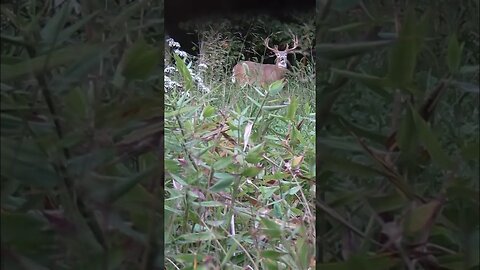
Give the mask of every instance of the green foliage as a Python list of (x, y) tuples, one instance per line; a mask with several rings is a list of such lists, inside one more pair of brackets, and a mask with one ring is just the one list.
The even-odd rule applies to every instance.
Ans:
[[(248, 87), (241, 88), (230, 81), (231, 71), (219, 65), (236, 61), (226, 49), (215, 45), (226, 41), (235, 44), (236, 37), (223, 30), (229, 22), (214, 28), (204, 29), (200, 27), (195, 29), (203, 39), (199, 50), (204, 53), (198, 58), (183, 53), (173, 41), (168, 42), (171, 48), (166, 55), (167, 63), (167, 78), (165, 101), (166, 130), (165, 136), (166, 177), (165, 224), (167, 268), (196, 269), (220, 266), (226, 269), (240, 269), (248, 265), (258, 269), (306, 269), (313, 264), (314, 245), (311, 240), (315, 230), (313, 225), (314, 213), (313, 201), (314, 193), (308, 190), (313, 183), (315, 173), (313, 101), (313, 70), (312, 66), (301, 67), (299, 62), (291, 62), (299, 68), (292, 68), (288, 83), (278, 81), (262, 88)], [(263, 40), (257, 36), (258, 43), (263, 45)], [(210, 53), (210, 48), (215, 48), (216, 54)], [(309, 50), (306, 43), (302, 48)]]
[(66, 1), (56, 8), (53, 2), (31, 1), (18, 1), (13, 5), (2, 2), (1, 101), (1, 223), (2, 269), (154, 269), (163, 266), (159, 248), (163, 238), (159, 222), (161, 209), (159, 171), (160, 157), (155, 149), (161, 133), (162, 99), (155, 89), (163, 78), (158, 66), (160, 62), (159, 44), (163, 44), (163, 21), (158, 19), (164, 4), (156, 1), (143, 1), (128, 7), (115, 1), (105, 1), (98, 5), (91, 1)]
[[(469, 5), (478, 6), (478, 1), (465, 1), (459, 6), (447, 1), (436, 1), (433, 7), (427, 2), (399, 1), (396, 5), (369, 1), (332, 1), (331, 6), (323, 5), (325, 16), (317, 22), (320, 53), (317, 57), (317, 101), (319, 105), (319, 127), (317, 138), (319, 152), (320, 179), (317, 206), (319, 213), (317, 236), (322, 239), (317, 256), (317, 267), (325, 269), (478, 269), (478, 247), (469, 242), (479, 242), (478, 157), (479, 108), (478, 101), (478, 64), (478, 24), (472, 24), (479, 15)], [(472, 41), (469, 35), (476, 36), (477, 41)], [(351, 12), (356, 16), (344, 16)]]

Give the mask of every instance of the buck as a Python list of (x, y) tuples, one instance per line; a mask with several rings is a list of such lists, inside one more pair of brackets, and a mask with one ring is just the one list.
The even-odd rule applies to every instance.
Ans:
[(265, 47), (274, 52), (276, 57), (275, 64), (263, 64), (250, 61), (241, 61), (234, 66), (233, 71), (232, 81), (237, 83), (242, 86), (251, 85), (259, 85), (263, 87), (267, 86), (276, 81), (284, 79), (287, 72), (287, 55), (298, 47), (298, 40), (296, 36), (293, 39), (293, 46), (291, 49), (287, 43), (286, 49), (281, 52), (276, 44), (273, 49), (269, 45), (269, 37), (264, 40)]

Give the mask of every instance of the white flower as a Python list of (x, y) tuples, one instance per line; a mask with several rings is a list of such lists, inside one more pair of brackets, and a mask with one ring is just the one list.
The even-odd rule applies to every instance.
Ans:
[(169, 47), (176, 48), (180, 48), (180, 44), (172, 39), (173, 38), (169, 38), (165, 41), (167, 41)]
[(171, 80), (171, 78), (167, 76), (164, 76), (164, 84), (165, 92), (167, 92), (167, 90), (172, 90), (176, 88), (181, 87), (181, 83), (180, 85), (178, 82)]
[(165, 74), (171, 74), (175, 72), (177, 70), (176, 67), (172, 66), (169, 66), (165, 68), (164, 71)]
[(174, 53), (183, 58), (186, 58), (188, 55), (186, 52), (178, 49), (176, 49), (175, 48)]

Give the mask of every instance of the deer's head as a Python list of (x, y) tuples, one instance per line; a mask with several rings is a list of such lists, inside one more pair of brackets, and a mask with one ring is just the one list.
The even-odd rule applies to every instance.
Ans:
[(285, 50), (279, 50), (277, 44), (273, 48), (269, 46), (269, 37), (264, 40), (264, 45), (276, 55), (275, 65), (269, 64), (264, 64), (248, 61), (242, 61), (236, 64), (233, 69), (233, 74), (232, 81), (236, 82), (242, 86), (255, 84), (263, 86), (267, 85), (284, 78), (287, 71), (287, 55), (298, 47), (298, 40), (296, 36), (293, 39), (293, 45), (291, 49), (287, 43)]

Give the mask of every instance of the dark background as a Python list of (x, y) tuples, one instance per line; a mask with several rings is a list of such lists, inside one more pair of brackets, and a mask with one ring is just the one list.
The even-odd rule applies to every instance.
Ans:
[(282, 21), (289, 22), (291, 13), (306, 11), (315, 9), (315, 0), (300, 0), (295, 1), (279, 0), (266, 1), (252, 0), (235, 1), (215, 0), (206, 0), (200, 1), (196, 0), (165, 0), (165, 25), (166, 35), (183, 44), (195, 43), (196, 38), (192, 33), (188, 33), (179, 26), (182, 22), (187, 22), (191, 20), (200, 20), (215, 17), (228, 17), (232, 15), (249, 13), (253, 14), (267, 14)]

